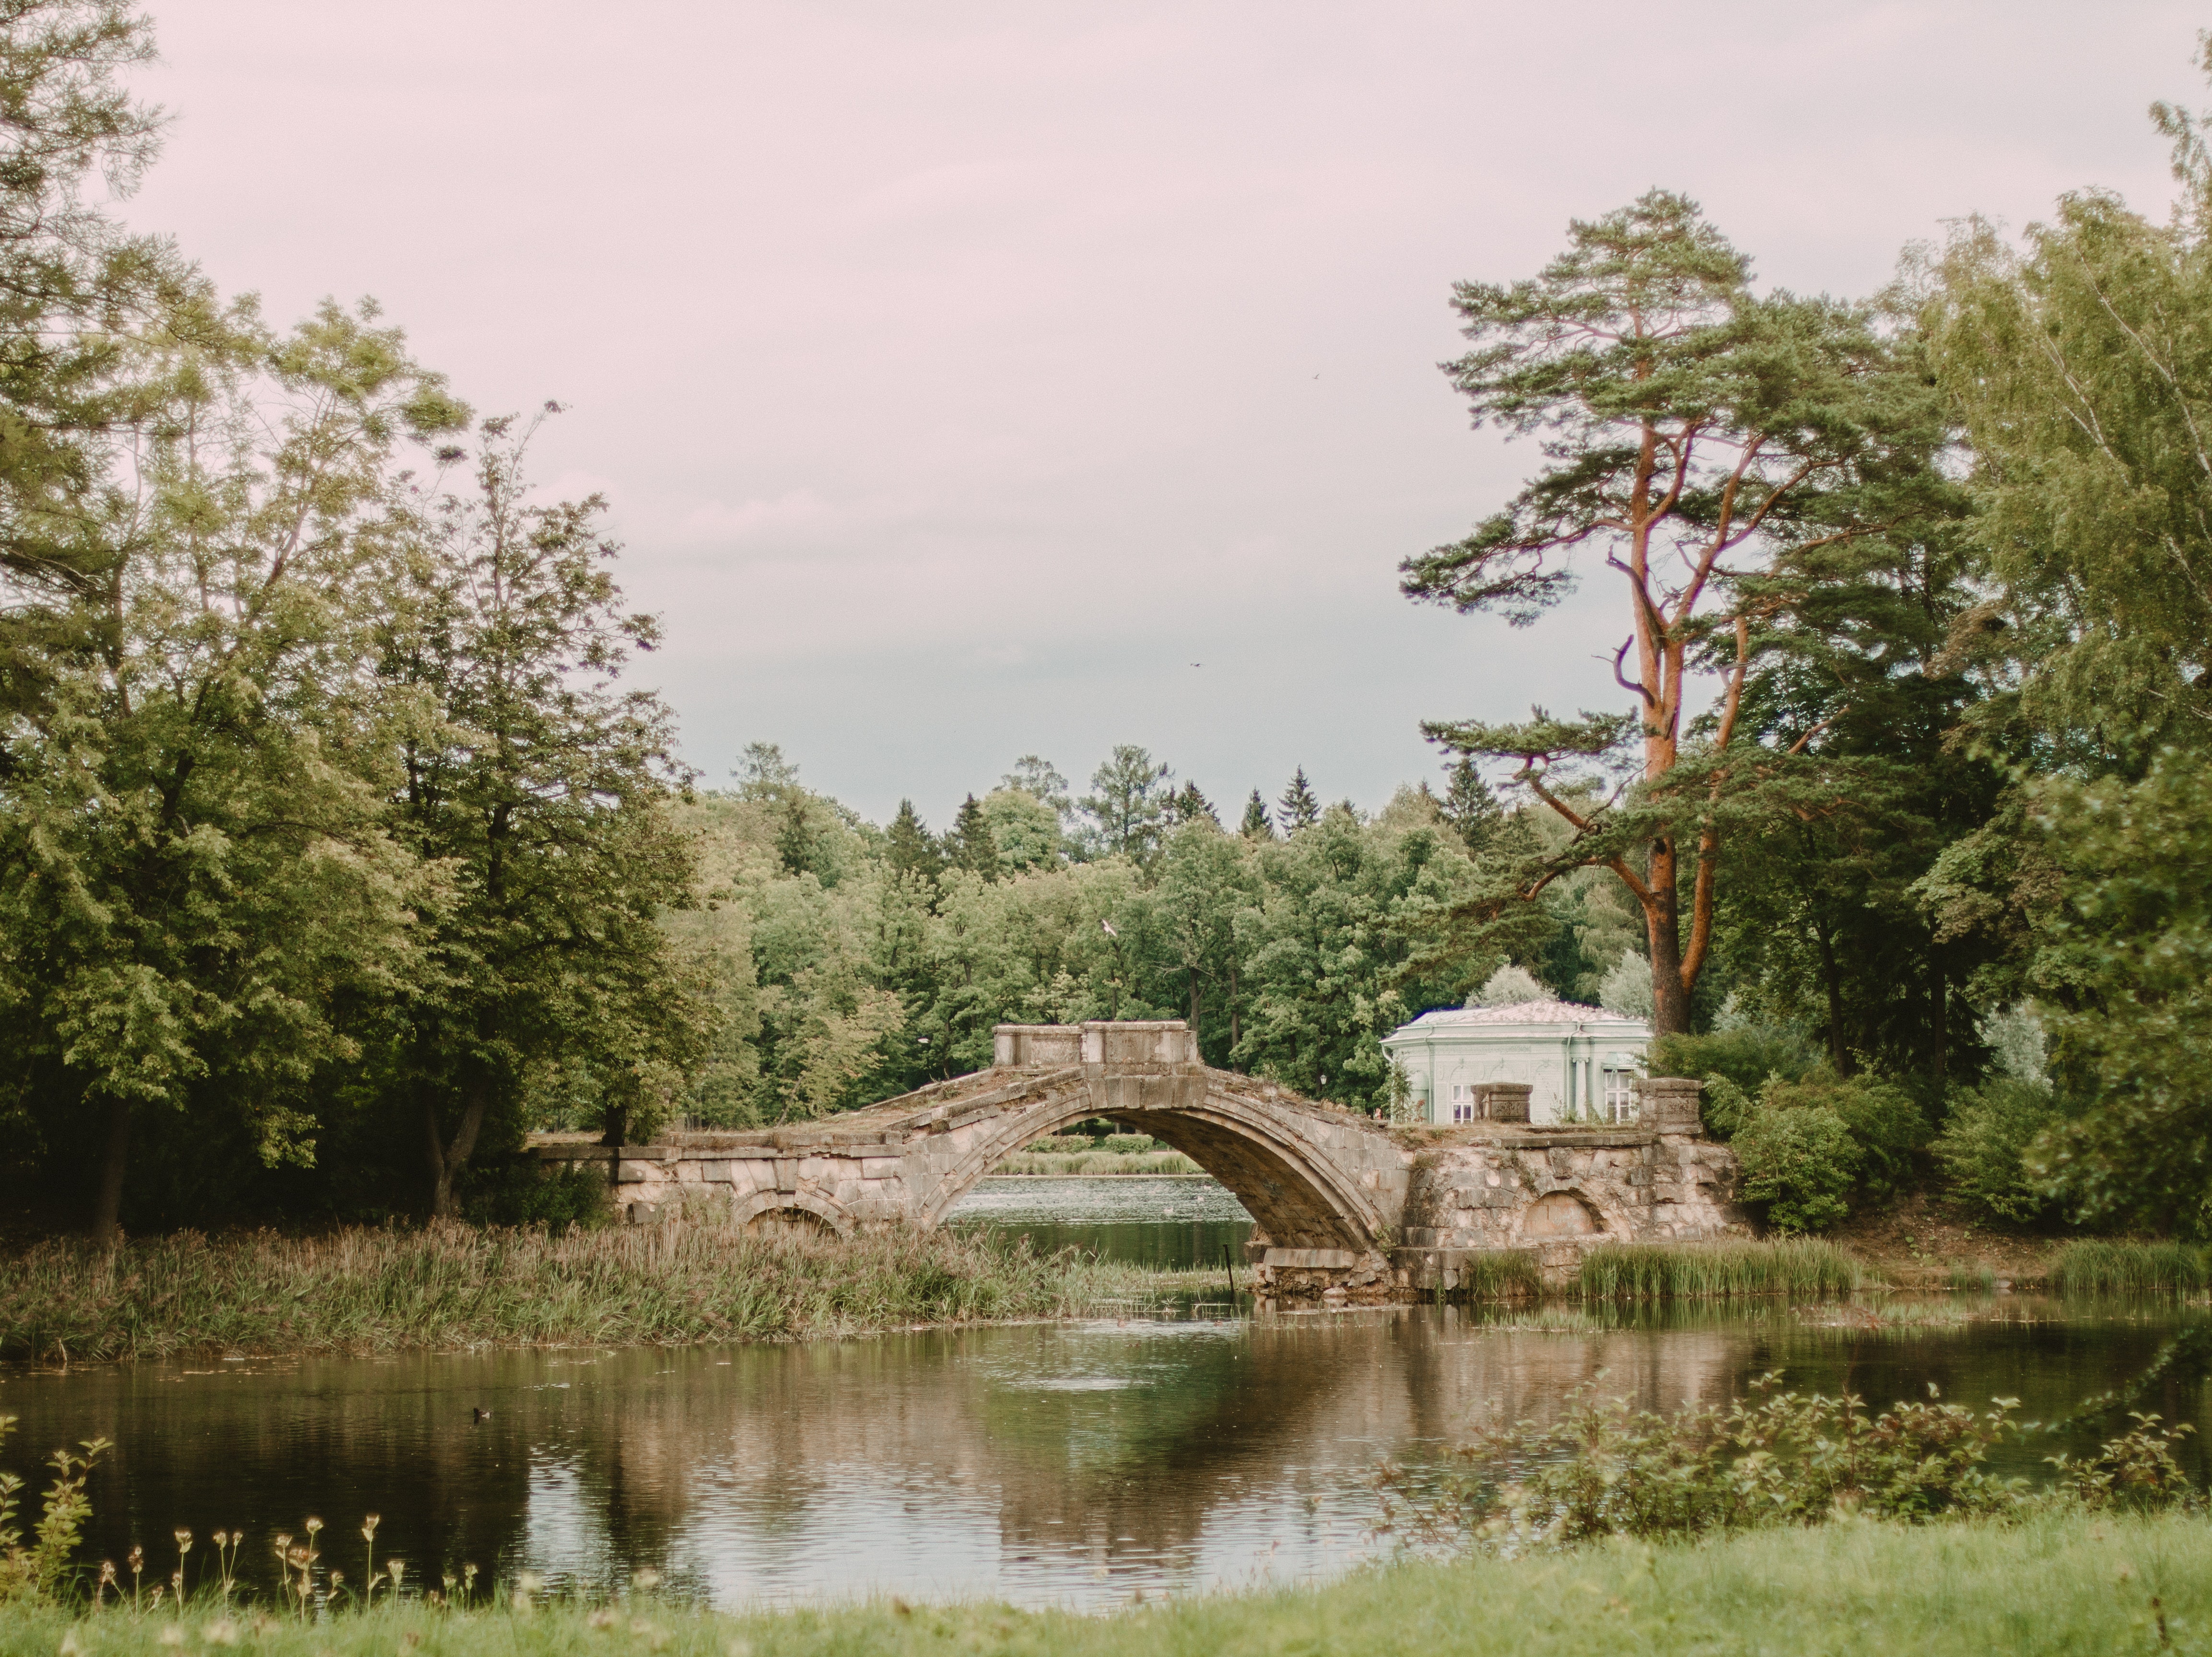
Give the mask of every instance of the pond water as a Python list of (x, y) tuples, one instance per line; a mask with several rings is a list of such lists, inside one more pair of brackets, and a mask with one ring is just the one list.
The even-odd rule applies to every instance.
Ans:
[[(245, 1530), (244, 1576), (266, 1591), (271, 1536), (320, 1515), (325, 1557), (358, 1581), (362, 1514), (380, 1514), (379, 1556), (404, 1556), (416, 1582), (471, 1562), (501, 1575), (528, 1568), (560, 1584), (610, 1587), (650, 1565), (672, 1592), (726, 1606), (819, 1601), (878, 1593), (1103, 1608), (1135, 1597), (1336, 1574), (1376, 1552), (1370, 1470), (1386, 1456), (1420, 1465), (1491, 1408), (1541, 1417), (1591, 1381), (1656, 1409), (1727, 1398), (1770, 1369), (1805, 1387), (1851, 1387), (1878, 1405), (1940, 1389), (1962, 1404), (2016, 1395), (2028, 1417), (2054, 1417), (2141, 1367), (2181, 1314), (2172, 1305), (2083, 1306), (2005, 1297), (1931, 1303), (1936, 1323), (1878, 1329), (1838, 1307), (1690, 1306), (1603, 1317), (1559, 1306), (1517, 1312), (1425, 1307), (1330, 1314), (1197, 1302), (1145, 1317), (942, 1332), (797, 1346), (675, 1350), (567, 1350), (0, 1371), (0, 1411), (22, 1419), (0, 1462), (30, 1478), (51, 1448), (99, 1435), (117, 1444), (93, 1479), (94, 1559), (143, 1545), (155, 1580), (173, 1569), (176, 1527), (195, 1532), (197, 1568), (216, 1528)], [(2199, 1419), (2205, 1398), (2195, 1388), (2153, 1406)], [(2012, 1465), (2032, 1472), (2039, 1450), (2019, 1450)]]
[(1046, 1176), (987, 1176), (949, 1213), (950, 1223), (987, 1227), (1027, 1238), (1042, 1253), (1073, 1246), (1109, 1259), (1175, 1270), (1219, 1265), (1225, 1250), (1242, 1270), (1243, 1245), (1253, 1230), (1253, 1221), (1233, 1194), (1209, 1176), (1063, 1178)]

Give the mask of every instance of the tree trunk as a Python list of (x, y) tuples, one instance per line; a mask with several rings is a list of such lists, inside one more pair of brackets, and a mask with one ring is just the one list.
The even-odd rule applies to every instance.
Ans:
[(433, 1181), (432, 1214), (436, 1218), (453, 1218), (456, 1211), (453, 1193), (454, 1176), (465, 1165), (481, 1127), (486, 1106), (481, 1090), (472, 1090), (464, 1108), (461, 1124), (449, 1144), (441, 1138), (435, 1101), (425, 1101), (426, 1150)]
[(1647, 885), (1651, 895), (1644, 907), (1653, 978), (1655, 1035), (1688, 1034), (1691, 1029), (1691, 996), (1682, 974), (1674, 847), (1670, 841), (1652, 841)]
[(105, 1247), (113, 1247), (120, 1241), (119, 1210), (126, 1167), (130, 1132), (130, 1107), (126, 1100), (116, 1099), (110, 1102), (107, 1134), (101, 1162), (93, 1227), (94, 1241)]

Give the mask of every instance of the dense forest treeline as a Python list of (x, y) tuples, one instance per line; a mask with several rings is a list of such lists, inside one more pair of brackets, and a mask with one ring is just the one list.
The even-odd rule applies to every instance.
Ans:
[(933, 832), (908, 806), (879, 826), (811, 789), (778, 748), (757, 744), (712, 787), (678, 758), (671, 710), (625, 677), (659, 630), (623, 607), (600, 501), (549, 501), (529, 482), (530, 420), (472, 411), (370, 306), (328, 306), (287, 330), (90, 203), (96, 179), (127, 193), (158, 136), (124, 78), (152, 49), (147, 25), (116, 0), (11, 0), (0, 21), (0, 1166), (14, 1205), (100, 1231), (256, 1217), (528, 1211), (511, 1151), (536, 1125), (647, 1132), (672, 1119), (767, 1125), (849, 1108), (987, 1062), (995, 1022), (1187, 1017), (1209, 1059), (1369, 1110), (1394, 1097), (1377, 1038), (1408, 1017), (1474, 996), (1547, 992), (1650, 1016), (1664, 1066), (1700, 1076), (1772, 1222), (1810, 1229), (1932, 1174), (1993, 1221), (2212, 1229), (2206, 853), (2212, 790), (2212, 173), (2197, 117), (2160, 105), (2181, 195), (2164, 221), (2085, 191), (2015, 241), (1968, 223), (1865, 303), (1771, 291), (1692, 202), (1661, 191), (1570, 230), (1565, 251), (1534, 277), (1454, 290), (1470, 348), (1447, 368), (1478, 424), (1535, 442), (1530, 481), (1462, 540), (1406, 560), (1407, 596), (1530, 626), (1589, 572), (1622, 598), (1609, 708), (1504, 724), (1438, 715), (1439, 771), (1372, 810), (1323, 802), (1302, 769), (1277, 798), (1217, 803), (1141, 747), (1116, 747), (1082, 786), (1027, 756)]

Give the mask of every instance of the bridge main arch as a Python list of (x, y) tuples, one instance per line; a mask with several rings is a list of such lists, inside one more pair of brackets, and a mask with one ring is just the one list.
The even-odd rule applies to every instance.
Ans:
[(1146, 1133), (1189, 1156), (1235, 1194), (1253, 1217), (1262, 1240), (1275, 1248), (1368, 1256), (1393, 1232), (1404, 1195), (1404, 1158), (1366, 1119), (1298, 1098), (1270, 1083), (1206, 1067), (1198, 1058), (1194, 1039), (1182, 1022), (1099, 1022), (1080, 1026), (1000, 1026), (996, 1031), (994, 1076), (1014, 1072), (1032, 1079), (1024, 1096), (989, 1119), (951, 1131), (959, 1143), (921, 1204), (918, 1216), (927, 1225), (939, 1223), (974, 1184), (1008, 1155), (1073, 1121), (1103, 1117)]

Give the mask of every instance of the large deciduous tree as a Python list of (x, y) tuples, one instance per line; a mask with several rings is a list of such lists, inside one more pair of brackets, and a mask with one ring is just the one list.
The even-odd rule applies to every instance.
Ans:
[(193, 338), (149, 331), (133, 349), (142, 384), (136, 416), (110, 430), (129, 462), (112, 465), (97, 499), (107, 549), (102, 579), (58, 610), (70, 636), (44, 656), (44, 683), (18, 707), (0, 780), (5, 996), (24, 1024), (11, 1048), (47, 1114), (64, 1105), (100, 1120), (94, 1234), (114, 1236), (134, 1128), (157, 1127), (178, 1141), (234, 1144), (263, 1163), (312, 1158), (313, 1077), (354, 1048), (335, 1021), (349, 998), (375, 998), (404, 973), (416, 876), (379, 825), (372, 717), (359, 668), (370, 571), (392, 532), (387, 464), (402, 439), (450, 427), (461, 413), (438, 380), (410, 362), (397, 334), (331, 307), (289, 337), (266, 338), (249, 313), (197, 320)]
[[(1894, 346), (1868, 307), (1753, 290), (1748, 261), (1683, 197), (1656, 191), (1601, 219), (1571, 225), (1569, 247), (1534, 277), (1507, 284), (1460, 283), (1454, 301), (1474, 349), (1446, 367), (1472, 406), (1475, 423), (1540, 440), (1547, 464), (1510, 502), (1464, 539), (1405, 561), (1407, 595), (1528, 625), (1573, 590), (1578, 558), (1594, 556), (1621, 579), (1629, 629), (1613, 665), (1633, 711), (1510, 725), (1438, 722), (1424, 729), (1459, 753), (1518, 762), (1515, 779), (1573, 827), (1574, 840), (1522, 884), (1529, 895), (1565, 868), (1601, 864), (1627, 886), (1644, 915), (1661, 1032), (1688, 1029), (1692, 993), (1709, 956), (1726, 792), (1771, 777), (1810, 731), (1737, 762), (1738, 709), (1759, 611), (1749, 583), (1784, 545), (1804, 550), (1865, 529), (1851, 490), (1900, 423), (1925, 442), (1925, 398), (1911, 395)], [(1687, 731), (1701, 670), (1717, 673), (1717, 714), (1702, 738)], [(1596, 773), (1632, 783), (1574, 798), (1566, 783)]]
[(587, 1075), (617, 1131), (623, 1114), (672, 1096), (712, 1022), (658, 914), (691, 900), (694, 853), (665, 810), (672, 786), (688, 780), (672, 756), (672, 719), (654, 693), (617, 686), (629, 658), (658, 640), (654, 618), (625, 612), (607, 565), (617, 550), (600, 531), (601, 500), (533, 505), (523, 469), (525, 444), (505, 419), (483, 423), (472, 488), (426, 503), (415, 533), (396, 547), (380, 610), (378, 662), (404, 771), (390, 810), (391, 833), (425, 865), (447, 873), (446, 897), (426, 916), (431, 962), (408, 1002), (392, 1078), (421, 1132), (434, 1213), (454, 1212), (454, 1181), (492, 1122), (519, 1128), (518, 1108), (534, 1077), (553, 1066)]

